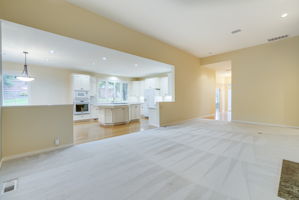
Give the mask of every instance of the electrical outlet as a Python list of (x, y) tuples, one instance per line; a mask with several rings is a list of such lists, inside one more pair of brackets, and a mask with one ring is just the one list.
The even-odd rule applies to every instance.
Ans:
[(55, 138), (54, 143), (57, 147), (60, 143), (60, 142), (59, 138)]

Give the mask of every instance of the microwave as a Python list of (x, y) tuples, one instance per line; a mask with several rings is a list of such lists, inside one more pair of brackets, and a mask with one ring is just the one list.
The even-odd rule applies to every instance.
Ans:
[(76, 101), (74, 104), (74, 114), (78, 115), (79, 114), (89, 114), (90, 112), (90, 105), (89, 101), (85, 101), (83, 100), (81, 101)]
[(82, 90), (75, 90), (75, 99), (84, 99), (88, 98), (88, 91)]

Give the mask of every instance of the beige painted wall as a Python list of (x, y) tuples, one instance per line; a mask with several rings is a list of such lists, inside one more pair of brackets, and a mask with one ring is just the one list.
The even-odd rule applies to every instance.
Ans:
[(294, 126), (299, 127), (299, 54), (299, 36), (275, 42), (244, 49), (223, 54), (200, 59), (202, 64), (209, 64), (227, 60), (232, 60), (232, 119), (237, 120)]
[(176, 102), (172, 103), (161, 103), (161, 124), (193, 118), (212, 112), (214, 101), (207, 101), (207, 96), (202, 96), (209, 94), (207, 86), (203, 86), (205, 80), (203, 73), (209, 74), (209, 71), (200, 69), (200, 62), (198, 58), (192, 55), (146, 35), (125, 27), (117, 23), (88, 11), (75, 6), (61, 0), (21, 0), (1, 0), (0, 5), (0, 18), (10, 21), (66, 36), (100, 45), (162, 62), (170, 64), (175, 66), (175, 84), (176, 88), (175, 92), (176, 98)]
[(55, 147), (54, 140), (55, 138), (59, 138), (61, 143), (60, 145), (64, 145), (73, 144), (73, 105), (57, 105), (55, 106), (24, 106), (6, 107), (2, 107), (2, 122), (3, 142), (3, 157), (8, 157), (31, 152), (38, 151)]

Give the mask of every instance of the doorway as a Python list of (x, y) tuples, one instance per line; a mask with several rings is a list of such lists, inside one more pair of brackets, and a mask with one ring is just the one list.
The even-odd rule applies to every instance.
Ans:
[(204, 66), (211, 69), (215, 70), (215, 80), (216, 84), (215, 91), (215, 113), (210, 116), (204, 118), (208, 119), (219, 120), (227, 121), (231, 121), (232, 105), (232, 88), (231, 84), (232, 80), (232, 72), (231, 61), (225, 61), (223, 62), (215, 63)]

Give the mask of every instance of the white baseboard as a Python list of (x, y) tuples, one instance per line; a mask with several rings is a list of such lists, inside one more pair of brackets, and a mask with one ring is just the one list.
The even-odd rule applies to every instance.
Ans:
[(1, 162), (4, 161), (2, 162), (6, 161), (20, 158), (24, 157), (31, 156), (44, 153), (52, 151), (61, 149), (73, 146), (73, 144), (67, 144), (59, 146), (40, 150), (31, 152), (28, 152), (20, 154), (4, 157), (3, 157)]
[(273, 124), (269, 123), (257, 122), (250, 121), (236, 120), (232, 120), (231, 122), (239, 123), (248, 124), (257, 125), (268, 126), (277, 127), (286, 128), (290, 128), (299, 129), (299, 127), (295, 126), (284, 125), (280, 124)]

